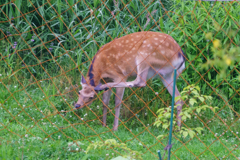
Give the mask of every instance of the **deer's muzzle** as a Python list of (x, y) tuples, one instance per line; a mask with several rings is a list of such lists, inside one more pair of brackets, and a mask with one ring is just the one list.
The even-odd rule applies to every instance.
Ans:
[(82, 106), (79, 104), (75, 104), (75, 108), (78, 108)]

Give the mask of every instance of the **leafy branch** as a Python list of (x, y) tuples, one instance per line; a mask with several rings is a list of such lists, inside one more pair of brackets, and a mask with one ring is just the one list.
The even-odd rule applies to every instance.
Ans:
[[(185, 87), (181, 93), (181, 96), (177, 97), (176, 97), (175, 101), (177, 101), (181, 99), (187, 104), (191, 107), (184, 107), (180, 115), (182, 116), (182, 121), (186, 122), (191, 120), (194, 115), (193, 113), (199, 114), (208, 109), (211, 109), (214, 113), (217, 107), (213, 107), (205, 104), (201, 105), (203, 102), (212, 100), (212, 96), (202, 95), (200, 93), (200, 89), (198, 86), (192, 85), (188, 85), (190, 86)], [(158, 116), (154, 124), (155, 126), (160, 127), (161, 127), (166, 130), (166, 129), (170, 127), (171, 110), (171, 106), (167, 108), (162, 108), (157, 111)], [(173, 119), (174, 133), (185, 138), (189, 135), (192, 139), (196, 133), (202, 134), (200, 132), (204, 129), (201, 127), (189, 128), (183, 127), (179, 128), (176, 124), (176, 116), (174, 115)], [(162, 138), (167, 136), (167, 134), (165, 135), (159, 135), (158, 138)]]
[[(217, 78), (222, 78), (226, 77), (226, 74), (229, 67), (232, 69), (236, 66), (236, 63), (240, 61), (240, 49), (239, 44), (235, 44), (234, 41), (234, 36), (236, 36), (237, 32), (238, 31), (230, 30), (226, 32), (229, 38), (222, 43), (221, 40), (217, 39), (214, 40), (213, 39), (213, 34), (212, 32), (208, 32), (205, 36), (208, 42), (210, 40), (213, 40), (213, 41), (213, 45), (211, 48), (211, 49), (213, 53), (212, 59), (210, 59), (205, 63), (202, 66), (203, 69), (208, 69), (212, 66), (214, 66), (218, 68), (220, 73)], [(215, 25), (214, 25), (217, 32), (220, 29)], [(239, 81), (240, 80), (240, 76), (238, 76)]]

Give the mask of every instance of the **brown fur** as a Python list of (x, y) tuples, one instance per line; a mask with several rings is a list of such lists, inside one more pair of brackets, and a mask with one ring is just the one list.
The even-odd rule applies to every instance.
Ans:
[[(94, 80), (95, 86), (99, 84), (101, 78), (110, 78), (114, 81), (117, 82), (127, 78), (130, 76), (136, 76), (136, 58), (146, 59), (147, 64), (151, 64), (155, 69), (155, 67), (160, 68), (166, 65), (171, 65), (171, 63), (166, 63), (178, 58), (178, 52), (181, 52), (181, 48), (174, 39), (170, 36), (166, 34), (157, 32), (151, 32), (139, 32), (124, 36), (120, 38), (114, 40), (103, 46), (98, 52), (95, 57), (95, 60), (93, 66), (93, 70), (92, 72), (94, 76)], [(89, 77), (87, 77), (87, 81), (89, 81)]]

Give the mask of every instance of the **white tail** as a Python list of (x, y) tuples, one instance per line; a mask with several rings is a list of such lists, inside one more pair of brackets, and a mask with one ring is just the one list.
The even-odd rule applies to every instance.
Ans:
[[(85, 105), (89, 105), (92, 101), (92, 99), (96, 93), (95, 91), (115, 87), (116, 89), (115, 106), (116, 104), (115, 111), (114, 130), (117, 130), (121, 103), (125, 87), (144, 87), (148, 78), (152, 78), (152, 75), (159, 75), (163, 83), (172, 96), (173, 82), (173, 77), (172, 75), (175, 68), (178, 69), (178, 75), (182, 72), (185, 67), (185, 56), (177, 42), (170, 36), (164, 33), (152, 32), (138, 32), (136, 33), (130, 34), (120, 38), (116, 39), (105, 45), (97, 52), (89, 68), (86, 80), (82, 77), (82, 89), (79, 93), (79, 99), (75, 106), (77, 108), (81, 108)], [(106, 120), (107, 106), (109, 103), (111, 93), (110, 89), (103, 94), (104, 109), (103, 110), (103, 125), (106, 126)], [(182, 102), (178, 100), (178, 116), (177, 114), (179, 128), (181, 125), (181, 118), (180, 114), (182, 106)], [(137, 78), (133, 81), (127, 81), (130, 76), (134, 76)], [(176, 86), (175, 97), (180, 95)], [(100, 83), (102, 80), (104, 84)]]

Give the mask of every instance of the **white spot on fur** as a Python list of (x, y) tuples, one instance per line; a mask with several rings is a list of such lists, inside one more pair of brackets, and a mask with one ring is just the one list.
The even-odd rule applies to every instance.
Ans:
[(153, 55), (156, 55), (156, 52), (153, 52)]
[(130, 42), (128, 41), (130, 40), (126, 40), (126, 43)]
[(160, 52), (163, 54), (165, 54), (165, 51), (163, 50)]
[(167, 48), (169, 45), (169, 43), (167, 41), (166, 44)]
[(158, 38), (154, 38), (154, 40), (158, 40)]

